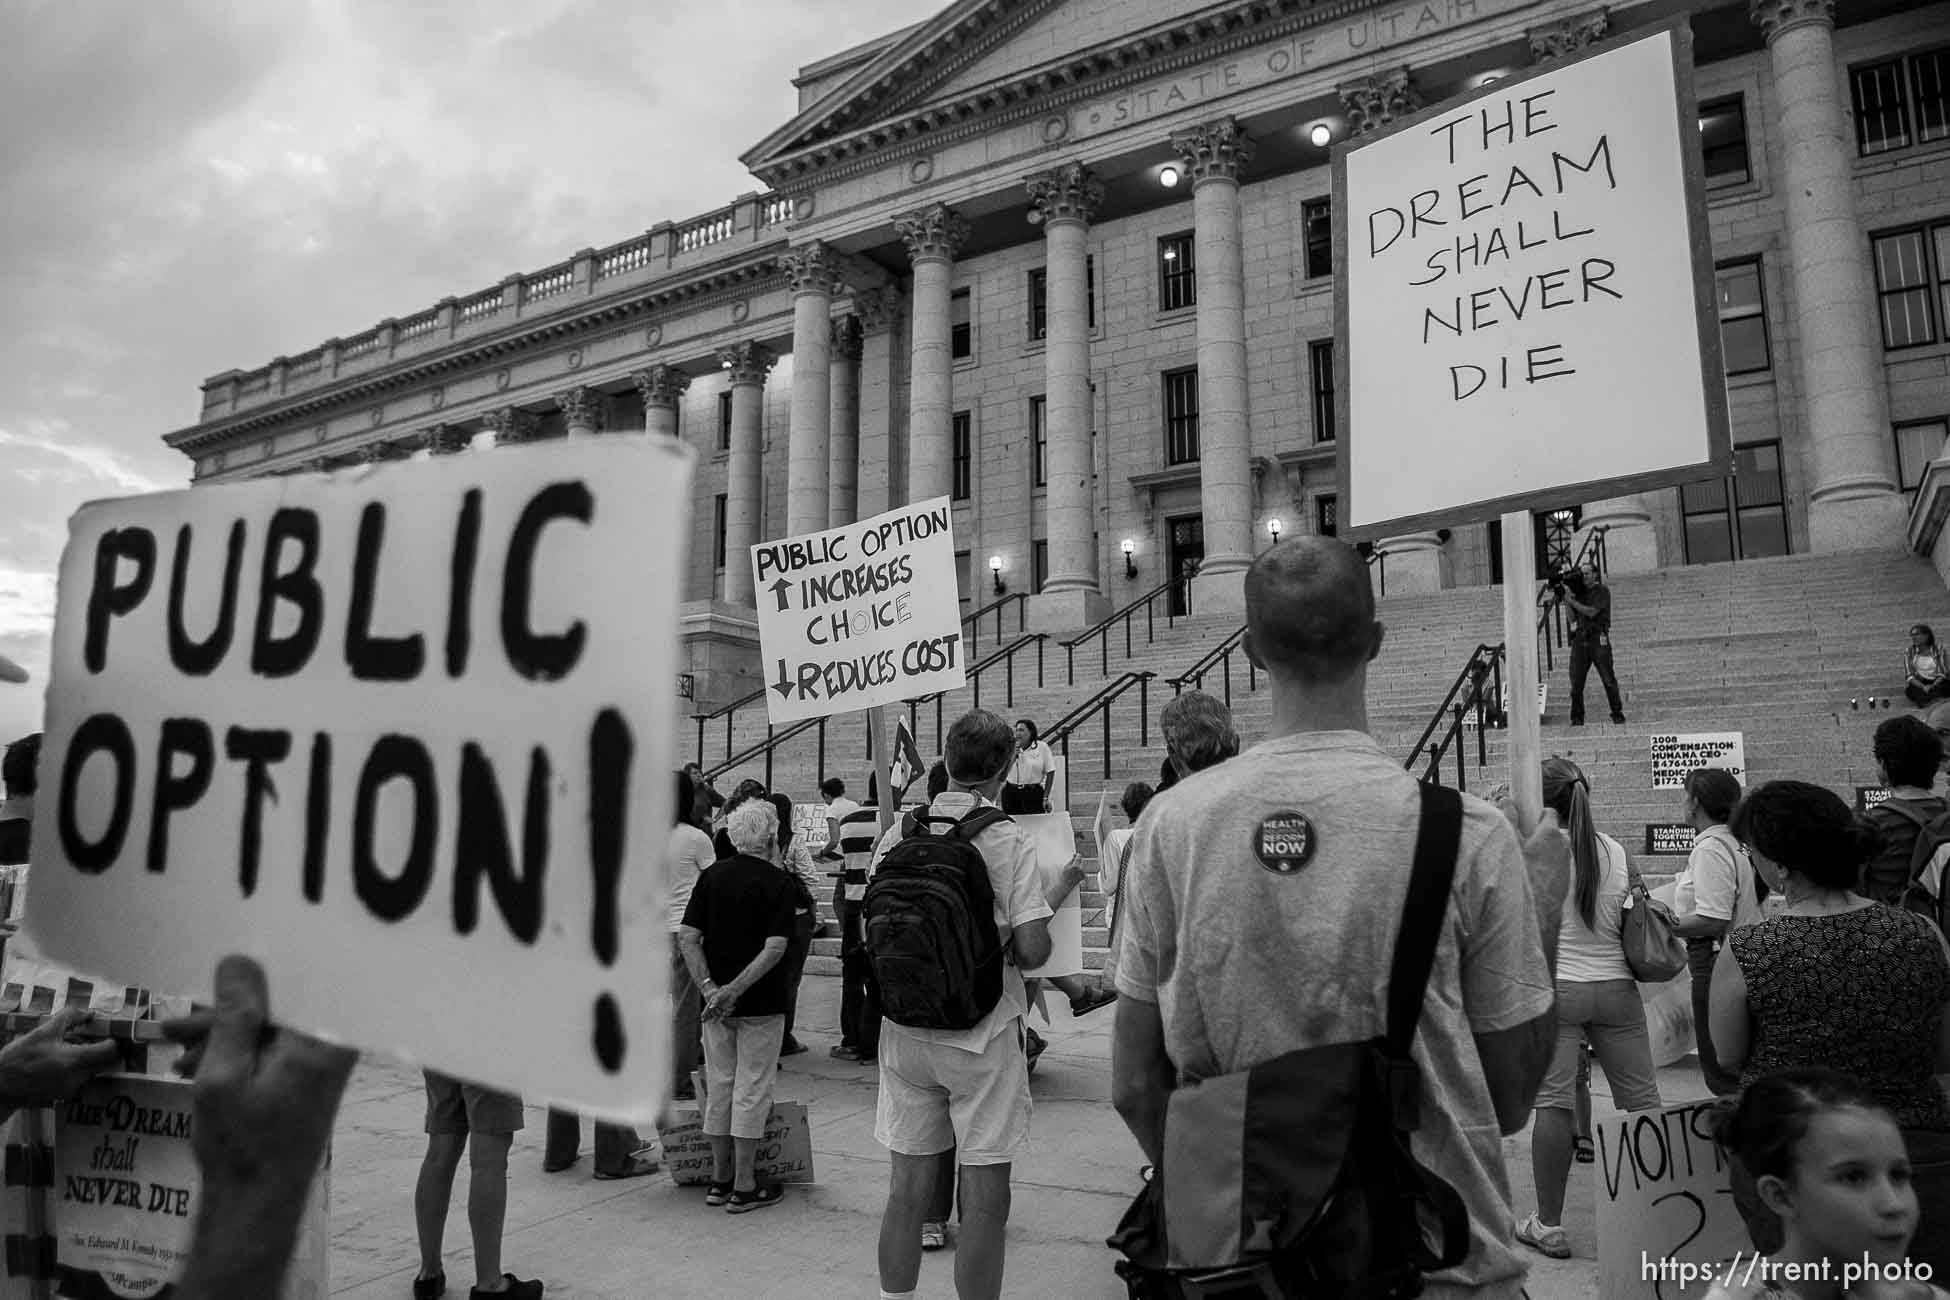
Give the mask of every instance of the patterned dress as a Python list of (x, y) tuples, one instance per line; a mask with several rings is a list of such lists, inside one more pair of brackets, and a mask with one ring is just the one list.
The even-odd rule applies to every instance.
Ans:
[(1730, 944), (1746, 983), (1753, 1042), (1740, 1082), (1743, 1088), (1759, 1077), (1789, 1069), (1823, 1066), (1847, 1070), (1876, 1092), (1904, 1128), (1950, 1130), (1950, 1108), (1935, 1080), (1938, 1031), (1950, 994), (1950, 968), (1933, 925), (1920, 916), (1877, 905), (1825, 916), (1779, 916), (1731, 933)]

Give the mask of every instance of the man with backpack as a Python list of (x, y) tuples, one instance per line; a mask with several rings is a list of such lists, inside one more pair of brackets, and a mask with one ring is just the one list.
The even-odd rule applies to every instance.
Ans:
[(1001, 783), (1015, 752), (1015, 734), (1006, 720), (979, 708), (958, 719), (944, 741), (950, 788), (931, 802), (916, 834), (901, 840), (876, 867), (864, 901), (866, 939), (883, 1012), (876, 1138), (892, 1152), (890, 1186), (877, 1253), (882, 1300), (907, 1300), (914, 1295), (920, 1272), (922, 1223), (931, 1210), (940, 1153), (959, 1148), (962, 1225), (954, 1272), (959, 1300), (995, 1300), (1001, 1291), (1012, 1160), (1027, 1137), (1032, 1108), (1022, 1037), (1027, 1004), (1021, 970), (1048, 960), (1053, 906), (1083, 879), (1080, 858), (1074, 857), (1053, 882), (1044, 882), (1032, 841), (997, 808)]
[(1246, 577), (1247, 652), (1272, 683), (1271, 738), (1160, 793), (1138, 826), (1120, 900), (1119, 1009), (1113, 1045), (1113, 1102), (1157, 1171), (1114, 1239), (1133, 1296), (1209, 1295), (1415, 1294), (1435, 1299), (1518, 1300), (1523, 1280), (1500, 1136), (1523, 1130), (1555, 1042), (1553, 955), (1568, 878), (1568, 843), (1548, 811), (1527, 846), (1487, 802), (1419, 783), (1366, 734), (1365, 671), (1383, 643), (1366, 566), (1354, 548), (1323, 538), (1286, 540), (1258, 558)]
[(1908, 715), (1888, 718), (1875, 729), (1873, 747), (1883, 781), (1890, 789), (1890, 798), (1865, 814), (1882, 835), (1882, 848), (1863, 865), (1859, 893), (1887, 905), (1905, 907), (1938, 918), (1937, 885), (1924, 879), (1934, 851), (1950, 840), (1950, 803), (1932, 791), (1944, 756), (1944, 744), (1935, 731), (1918, 717)]

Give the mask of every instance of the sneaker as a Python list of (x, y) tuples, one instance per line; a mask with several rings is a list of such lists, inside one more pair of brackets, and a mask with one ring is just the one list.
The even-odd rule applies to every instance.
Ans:
[(1561, 1227), (1543, 1225), (1537, 1215), (1533, 1214), (1517, 1223), (1514, 1234), (1517, 1241), (1553, 1259), (1567, 1259), (1572, 1255), (1567, 1236)]
[(857, 1047), (849, 1044), (842, 1044), (832, 1047), (829, 1051), (829, 1056), (833, 1059), (851, 1062), (857, 1062), (862, 1059), (860, 1051)]
[(779, 1055), (783, 1058), (804, 1053), (809, 1050), (804, 1044), (795, 1038), (787, 1038), (782, 1045)]
[(630, 1155), (622, 1166), (613, 1170), (595, 1170), (594, 1177), (598, 1180), (616, 1180), (640, 1177), (658, 1173), (661, 1164), (654, 1156), (640, 1152)]
[(732, 1191), (725, 1207), (729, 1214), (740, 1214), (778, 1204), (783, 1197), (783, 1188), (776, 1184), (765, 1184), (757, 1187), (751, 1192)]
[(728, 1199), (733, 1194), (733, 1185), (729, 1183), (707, 1183), (705, 1202), (706, 1206), (717, 1207), (725, 1205)]
[(510, 1274), (503, 1274), (503, 1279), (507, 1284), (502, 1290), (486, 1291), (477, 1286), (470, 1289), (470, 1300), (542, 1300), (545, 1286), (538, 1280), (521, 1280)]
[(923, 1251), (937, 1251), (945, 1248), (947, 1244), (947, 1229), (945, 1223), (935, 1222), (923, 1222), (920, 1238)]
[(1611, 715), (1611, 723), (1619, 725), (1624, 725), (1627, 721), (1625, 716), (1621, 713), (1615, 713)]

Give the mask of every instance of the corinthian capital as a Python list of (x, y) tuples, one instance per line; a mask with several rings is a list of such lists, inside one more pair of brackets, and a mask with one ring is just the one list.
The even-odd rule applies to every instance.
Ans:
[(946, 205), (936, 204), (917, 213), (895, 219), (895, 228), (906, 243), (911, 259), (916, 261), (932, 258), (951, 261), (968, 235), (969, 228), (966, 220)]
[(838, 272), (837, 260), (831, 249), (821, 240), (790, 248), (783, 256), (782, 264), (793, 294), (812, 292), (831, 295)]
[(1357, 137), (1390, 124), (1399, 118), (1410, 115), (1422, 107), (1420, 97), (1411, 80), (1409, 69), (1405, 67), (1394, 71), (1377, 73), (1361, 80), (1336, 87), (1349, 121), (1352, 135)]
[(852, 298), (853, 309), (865, 334), (875, 334), (891, 329), (898, 320), (901, 307), (901, 293), (897, 287), (889, 285), (874, 289), (856, 292)]
[(1069, 163), (1026, 180), (1025, 184), (1033, 204), (1045, 223), (1066, 220), (1090, 222), (1104, 196), (1105, 186), (1097, 176), (1081, 163)]
[(534, 440), (539, 431), (540, 421), (535, 413), (511, 406), (489, 411), (483, 417), (486, 427), (494, 434), (496, 446), (524, 443)]
[(848, 315), (834, 319), (831, 323), (830, 344), (832, 357), (836, 360), (859, 361), (862, 355), (862, 324), (858, 315)]
[(365, 444), (351, 452), (347, 459), (347, 463), (355, 465), (372, 465), (405, 459), (410, 453), (410, 448), (388, 441)]
[(554, 394), (554, 400), (566, 419), (567, 425), (599, 431), (603, 428), (606, 408), (602, 394), (587, 386), (581, 386)]
[(630, 377), (638, 390), (646, 407), (654, 406), (674, 409), (691, 383), (689, 375), (663, 363), (632, 373)]
[(769, 371), (775, 363), (776, 357), (769, 349), (755, 342), (743, 342), (719, 349), (717, 355), (733, 386), (744, 385), (762, 386)]
[(449, 424), (437, 424), (416, 432), (413, 441), (436, 456), (455, 454), (467, 448), (473, 436), (470, 432)]
[(1227, 117), (1172, 134), (1170, 144), (1180, 155), (1188, 176), (1194, 185), (1209, 179), (1237, 180), (1240, 169), (1251, 160), (1254, 151), (1252, 139), (1234, 118)]
[(1749, 6), (1750, 18), (1762, 31), (1766, 40), (1770, 43), (1784, 32), (1798, 26), (1812, 23), (1832, 27), (1834, 22), (1834, 0), (1750, 0)]
[(1566, 18), (1538, 28), (1531, 29), (1526, 33), (1533, 62), (1544, 63), (1572, 54), (1605, 37), (1609, 31), (1609, 10), (1602, 8), (1593, 13)]

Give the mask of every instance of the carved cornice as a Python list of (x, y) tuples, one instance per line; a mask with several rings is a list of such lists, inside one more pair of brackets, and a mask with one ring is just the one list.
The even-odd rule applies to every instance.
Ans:
[(936, 204), (915, 213), (894, 220), (895, 229), (905, 242), (912, 261), (935, 259), (952, 261), (969, 232), (968, 222), (946, 204)]
[(1253, 144), (1247, 132), (1230, 116), (1173, 133), (1169, 142), (1178, 153), (1194, 186), (1206, 180), (1219, 179), (1237, 181), (1240, 169), (1253, 157)]
[(1526, 32), (1533, 63), (1544, 63), (1575, 53), (1608, 35), (1610, 30), (1609, 9), (1601, 8), (1594, 13), (1566, 18)]
[(863, 330), (859, 316), (850, 314), (836, 318), (831, 322), (830, 343), (831, 355), (835, 361), (856, 362), (861, 359), (863, 350)]
[(839, 271), (833, 252), (823, 241), (814, 241), (788, 249), (782, 259), (782, 267), (789, 286), (794, 295), (809, 293), (832, 295)]
[(892, 329), (899, 321), (903, 300), (900, 290), (892, 285), (865, 292), (857, 292), (852, 295), (853, 309), (860, 322), (863, 334), (871, 335)]
[(1414, 85), (1408, 67), (1376, 73), (1366, 78), (1336, 87), (1349, 121), (1351, 134), (1356, 137), (1386, 126), (1398, 119), (1411, 115), (1422, 107), (1421, 98)]
[(1105, 184), (1089, 169), (1080, 163), (1072, 162), (1026, 179), (1025, 185), (1032, 203), (1044, 222), (1071, 221), (1086, 223), (1092, 220), (1105, 195)]
[(496, 445), (511, 445), (533, 441), (539, 432), (540, 422), (537, 414), (512, 406), (487, 411), (483, 417), (486, 428), (494, 434)]
[(691, 377), (686, 373), (671, 366), (661, 364), (633, 372), (630, 377), (638, 390), (646, 407), (654, 406), (674, 409), (690, 385)]
[(555, 393), (554, 400), (569, 426), (585, 428), (598, 432), (603, 429), (606, 415), (606, 400), (603, 394), (589, 386), (581, 386)]
[(352, 465), (370, 465), (402, 460), (411, 455), (411, 447), (388, 441), (382, 441), (363, 445), (352, 450), (346, 457), (346, 463)]
[(732, 386), (747, 385), (762, 386), (769, 371), (776, 362), (776, 356), (762, 344), (748, 341), (720, 348), (717, 353), (720, 364), (727, 372)]
[(1769, 44), (1783, 33), (1801, 25), (1816, 24), (1833, 28), (1834, 20), (1834, 0), (1750, 0), (1749, 7), (1750, 18), (1762, 31)]
[(469, 431), (450, 424), (437, 424), (420, 431), (412, 439), (417, 447), (427, 450), (434, 456), (451, 455), (465, 450), (471, 442), (473, 434)]

